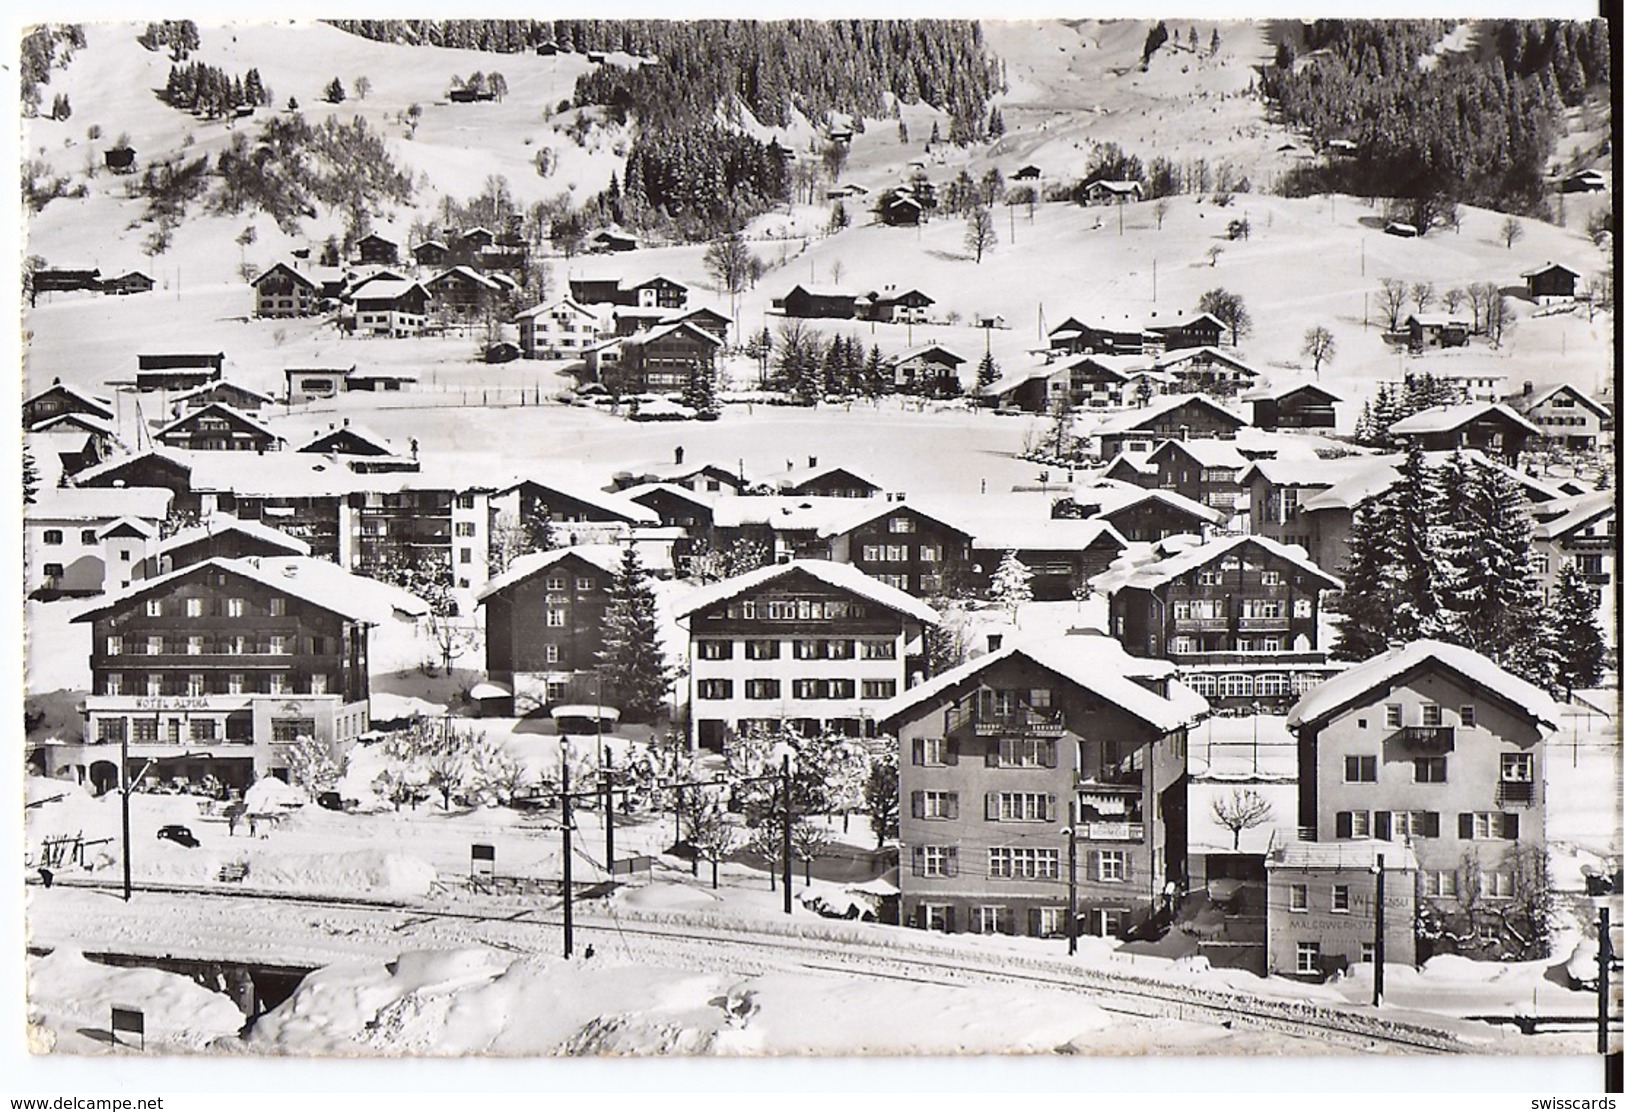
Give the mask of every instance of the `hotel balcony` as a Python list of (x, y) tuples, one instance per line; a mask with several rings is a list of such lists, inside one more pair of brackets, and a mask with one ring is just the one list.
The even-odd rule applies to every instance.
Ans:
[(1230, 619), (1223, 617), (1215, 618), (1175, 618), (1174, 623), (1174, 629), (1179, 632), (1196, 631), (1227, 631), (1230, 627)]
[(1406, 744), (1418, 749), (1438, 751), (1448, 751), (1454, 749), (1454, 727), (1441, 725), (1437, 726), (1406, 726), (1402, 728), (1402, 739)]
[(970, 726), (977, 737), (1060, 737), (1065, 731), (1065, 721), (1059, 713), (1044, 712), (1025, 705), (995, 712), (981, 709), (975, 700), (968, 705), (950, 708), (946, 713), (945, 730), (951, 733)]

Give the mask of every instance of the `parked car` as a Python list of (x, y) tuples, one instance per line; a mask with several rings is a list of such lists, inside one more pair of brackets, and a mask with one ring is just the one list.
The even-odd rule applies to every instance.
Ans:
[(157, 839), (162, 840), (169, 840), (187, 848), (195, 848), (200, 844), (198, 840), (188, 827), (178, 824), (169, 824), (160, 828), (157, 833)]

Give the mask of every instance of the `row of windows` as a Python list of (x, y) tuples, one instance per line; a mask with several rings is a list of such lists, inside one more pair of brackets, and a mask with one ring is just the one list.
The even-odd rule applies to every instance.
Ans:
[[(1009, 822), (1053, 822), (1058, 818), (1057, 797), (1053, 794), (1034, 792), (991, 792), (984, 795), (984, 816), (988, 821)], [(927, 820), (951, 820), (959, 818), (959, 796), (958, 792), (922, 790), (911, 792), (911, 815), (915, 818)]]
[[(1061, 876), (1060, 849), (1044, 847), (990, 847), (987, 852), (987, 877), (992, 879), (1059, 880)], [(912, 854), (914, 875), (924, 877), (951, 877), (959, 875), (959, 846), (915, 846)], [(1089, 872), (1092, 879), (1112, 883), (1125, 882), (1129, 876), (1129, 859), (1127, 850), (1093, 850)]]
[(864, 604), (835, 599), (784, 598), (763, 600), (746, 599), (728, 603), (725, 613), (729, 619), (784, 621), (841, 620), (864, 617), (867, 613)]
[[(1439, 704), (1425, 703), (1420, 706), (1420, 725), (1427, 727), (1444, 726), (1443, 708)], [(1384, 725), (1388, 728), (1401, 728), (1406, 725), (1405, 718), (1405, 707), (1401, 704), (1386, 704), (1384, 708)], [(1463, 728), (1473, 728), (1476, 723), (1476, 709), (1474, 705), (1468, 704), (1459, 706), (1457, 725)], [(1361, 719), (1359, 724), (1363, 727), (1365, 721)]]
[[(862, 559), (866, 563), (907, 563), (910, 558), (910, 550), (908, 545), (882, 545), (866, 544), (861, 547)], [(924, 563), (940, 563), (943, 559), (943, 547), (939, 544), (920, 544), (916, 550), (918, 561)]]
[[(1224, 673), (1194, 672), (1183, 677), (1181, 682), (1199, 694), (1209, 698), (1272, 697), (1302, 694), (1320, 682), (1320, 677), (1310, 673)], [(1280, 648), (1279, 639), (1266, 638), (1264, 642), (1274, 641), (1276, 651)], [(1175, 651), (1193, 651), (1179, 649), (1176, 638)]]
[[(1534, 778), (1534, 758), (1531, 753), (1500, 754), (1500, 780), (1504, 783), (1532, 783)], [(1378, 757), (1374, 755), (1347, 755), (1344, 759), (1344, 783), (1376, 783), (1378, 779)], [(1447, 757), (1441, 756), (1416, 758), (1409, 762), (1413, 769), (1412, 783), (1447, 783)]]
[[(157, 743), (160, 739), (159, 720), (155, 717), (104, 717), (97, 720), (97, 740), (103, 743), (116, 743), (128, 740), (134, 743)], [(272, 718), (271, 723), (271, 741), (281, 743), (292, 743), (301, 738), (314, 738), (316, 733), (315, 718), (297, 717), (293, 718)], [(222, 734), (220, 720), (214, 717), (194, 717), (186, 721), (186, 740), (194, 742), (232, 738), (231, 726)], [(163, 732), (171, 744), (182, 741), (182, 723), (180, 719), (169, 719)]]
[[(857, 697), (860, 690), (862, 699), (880, 700), (895, 697), (897, 685), (895, 680), (863, 680), (860, 687), (857, 681), (847, 678), (801, 678), (790, 681), (791, 697), (800, 700), (831, 699), (849, 699)], [(730, 679), (700, 679), (695, 682), (696, 699), (725, 700), (734, 698), (735, 682)], [(745, 699), (780, 699), (783, 688), (779, 679), (747, 679), (741, 684)]]
[[(1438, 812), (1427, 811), (1373, 812), (1366, 810), (1337, 811), (1334, 816), (1334, 837), (1340, 840), (1376, 838), (1383, 841), (1403, 837), (1420, 837), (1431, 838), (1440, 836), (1440, 816)], [(1511, 812), (1487, 811), (1458, 813), (1457, 837), (1462, 840), (1516, 840), (1519, 836), (1519, 815)]]
[[(1185, 586), (1220, 586), (1225, 584), (1227, 578), (1237, 573), (1240, 569), (1233, 567), (1207, 567), (1187, 574), (1182, 578)], [(1259, 583), (1263, 586), (1280, 586), (1284, 584), (1283, 573), (1277, 569), (1261, 569), (1259, 573)]]
[[(42, 543), (46, 545), (61, 545), (64, 541), (64, 530), (53, 528), (42, 531)], [(80, 543), (88, 546), (98, 544), (97, 529), (82, 529), (80, 533)]]
[[(896, 641), (889, 639), (797, 639), (792, 644), (794, 658), (803, 660), (818, 659), (873, 659), (896, 660)], [(724, 639), (707, 638), (697, 641), (696, 654), (702, 660), (734, 660), (736, 642)], [(743, 642), (745, 659), (758, 660), (779, 659), (781, 643), (775, 640), (752, 639)]]
[[(569, 578), (562, 575), (549, 575), (545, 581), (545, 590), (552, 592), (561, 592), (567, 589)], [(595, 590), (597, 586), (597, 580), (592, 577), (575, 577), (575, 590), (582, 592), (587, 592)]]
[(106, 656), (139, 655), (285, 655), (301, 650), (310, 654), (335, 654), (340, 651), (339, 639), (316, 636), (302, 638), (280, 634), (259, 636), (241, 635), (205, 635), (167, 636), (153, 634), (141, 638), (110, 635), (104, 641)]
[[(110, 672), (102, 676), (101, 693), (110, 696), (137, 695), (198, 697), (213, 694), (259, 694), (288, 695), (297, 694), (294, 675), (286, 672), (250, 673), (146, 673), (142, 679), (117, 672)], [(329, 676), (324, 673), (312, 673), (308, 677), (306, 694), (323, 695), (330, 691)]]
[(269, 599), (264, 612), (250, 605), (249, 600), (241, 597), (209, 598), (199, 596), (180, 599), (147, 598), (144, 604), (144, 614), (149, 617), (160, 617), (166, 615), (196, 618), (211, 617), (285, 616), (287, 612), (287, 599), (281, 596), (274, 596)]

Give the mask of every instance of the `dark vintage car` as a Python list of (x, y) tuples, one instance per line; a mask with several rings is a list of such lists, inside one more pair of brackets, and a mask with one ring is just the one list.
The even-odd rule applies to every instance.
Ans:
[(198, 840), (188, 827), (178, 824), (169, 824), (160, 828), (157, 833), (157, 839), (171, 841), (188, 848), (195, 848), (200, 844)]

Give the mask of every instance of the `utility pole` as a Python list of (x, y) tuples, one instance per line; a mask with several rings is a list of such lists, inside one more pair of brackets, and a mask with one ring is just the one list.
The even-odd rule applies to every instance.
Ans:
[(563, 950), (566, 960), (572, 956), (573, 949), (572, 830), (573, 823), (570, 793), (567, 738), (562, 748), (561, 777), (562, 784), (561, 803), (561, 820), (563, 855), (562, 876), (563, 908)]
[(1598, 1054), (1608, 1055), (1609, 965), (1611, 958), (1610, 915), (1609, 908), (1605, 905), (1599, 908), (1598, 977), (1598, 1019), (1597, 1046)]
[(606, 759), (599, 772), (599, 783), (602, 794), (605, 836), (605, 866), (612, 878), (614, 874), (614, 792), (610, 765)]
[(1375, 907), (1374, 971), (1373, 980), (1373, 1007), (1380, 1006), (1384, 985), (1385, 939), (1384, 935), (1385, 855), (1379, 852), (1376, 856)]
[(782, 788), (784, 803), (784, 822), (782, 831), (783, 883), (783, 909), (786, 914), (792, 914), (791, 886), (792, 882), (791, 841), (791, 828), (793, 819), (791, 793), (791, 768), (790, 755), (786, 752), (782, 757)]
[(132, 885), (130, 810), (129, 798), (133, 787), (129, 775), (128, 728), (126, 727), (120, 746), (121, 819), (123, 843), (122, 861), (123, 865), (123, 898), (126, 903), (130, 902)]
[(1068, 839), (1068, 909), (1066, 929), (1069, 956), (1075, 956), (1077, 949), (1077, 876), (1076, 872), (1078, 807), (1075, 800), (1069, 803), (1069, 825), (1066, 831)]

